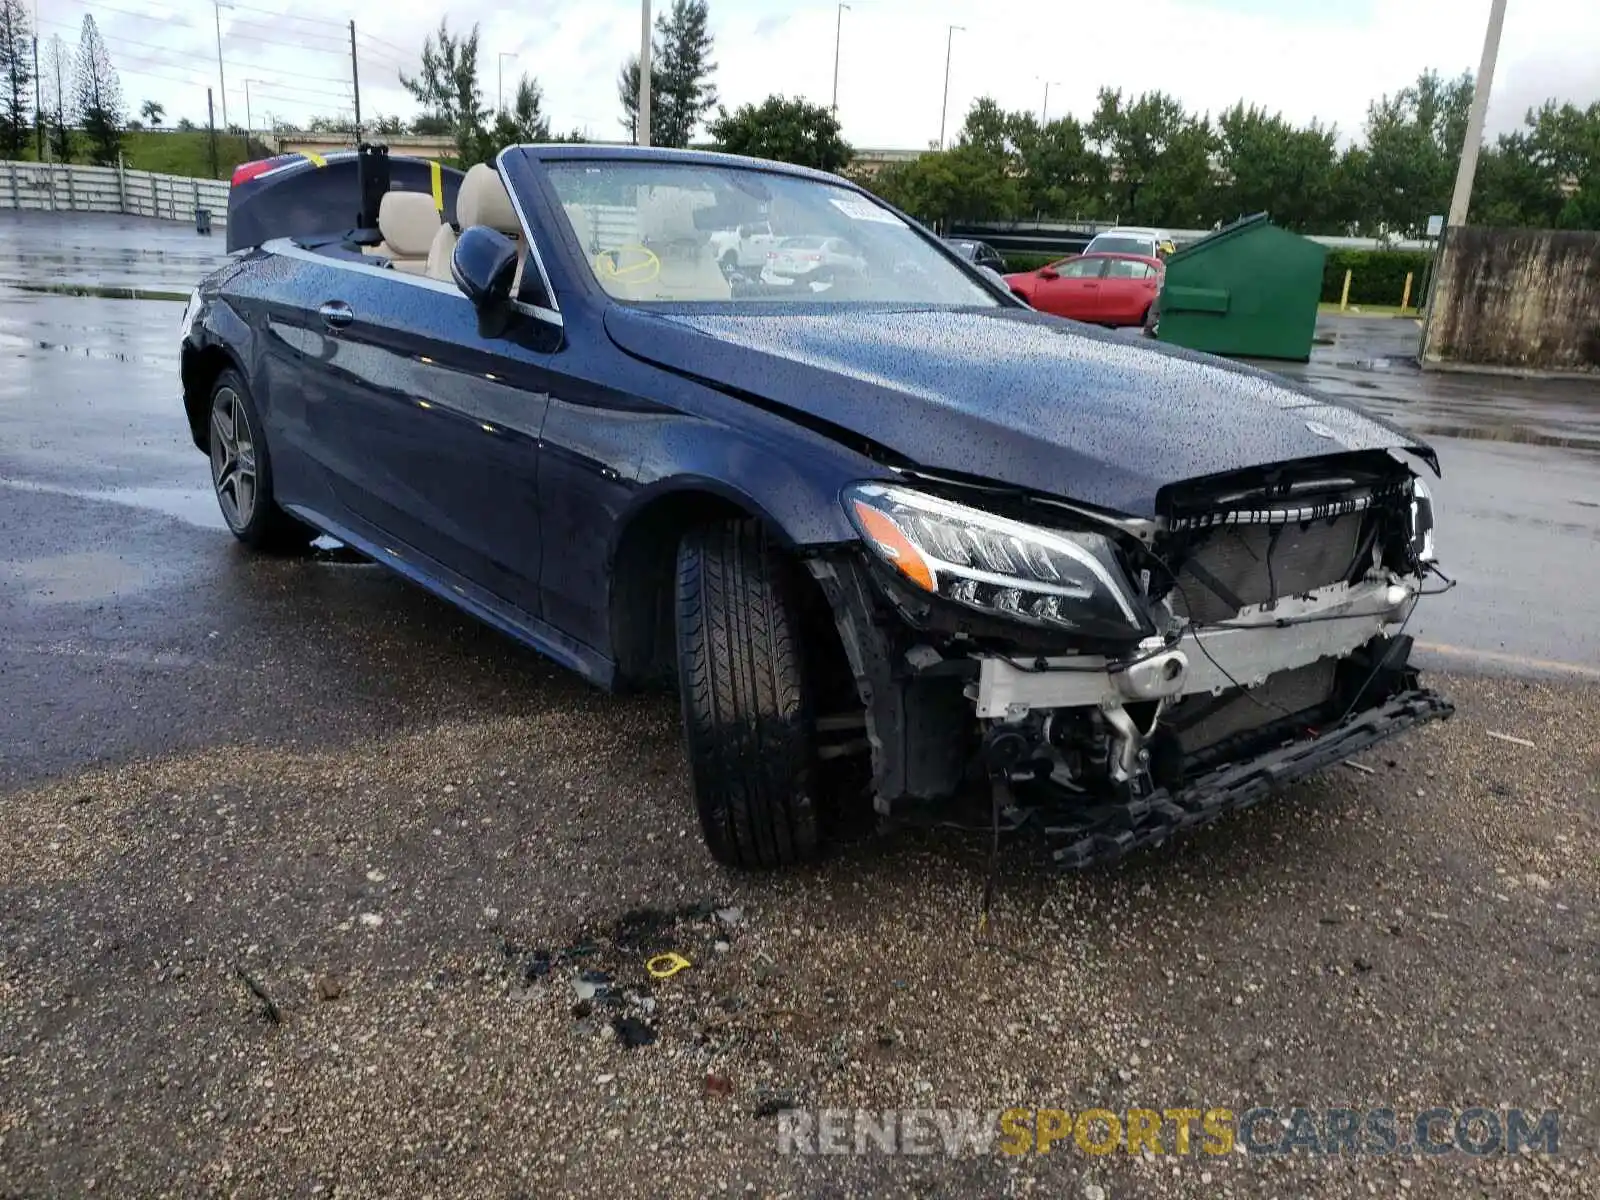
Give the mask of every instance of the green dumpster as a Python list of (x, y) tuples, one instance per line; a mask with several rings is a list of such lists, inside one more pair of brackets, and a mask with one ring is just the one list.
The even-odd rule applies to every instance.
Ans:
[(1306, 361), (1310, 356), (1322, 286), (1326, 248), (1271, 224), (1264, 213), (1244, 218), (1185, 247), (1168, 259), (1158, 309), (1157, 337), (1164, 342), (1221, 355)]

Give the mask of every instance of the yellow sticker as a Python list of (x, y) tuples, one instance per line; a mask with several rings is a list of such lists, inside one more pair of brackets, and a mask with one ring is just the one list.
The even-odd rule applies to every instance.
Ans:
[(437, 212), (442, 215), (444, 211), (444, 201), (442, 175), (440, 163), (436, 160), (429, 160), (432, 194)]
[(303, 151), (302, 155), (318, 168), (326, 167), (326, 159), (319, 154), (309, 151)]

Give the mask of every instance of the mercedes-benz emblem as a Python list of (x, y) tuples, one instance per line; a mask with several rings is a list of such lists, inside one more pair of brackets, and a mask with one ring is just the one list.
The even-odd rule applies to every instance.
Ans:
[(1325, 425), (1315, 421), (1306, 421), (1305, 426), (1314, 435), (1325, 438), (1332, 439), (1336, 436), (1333, 430)]

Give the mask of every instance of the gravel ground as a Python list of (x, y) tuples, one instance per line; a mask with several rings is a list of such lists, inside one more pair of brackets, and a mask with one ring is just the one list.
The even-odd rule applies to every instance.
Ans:
[[(520, 714), (409, 722), (401, 733), (290, 745), (238, 739), (14, 786), (0, 806), (0, 1194), (479, 1195), (1335, 1195), (1597, 1195), (1600, 1043), (1600, 753), (1585, 732), (1600, 723), (1600, 689), (1509, 680), (1443, 678), (1460, 714), (1365, 756), (1373, 774), (1338, 767), (1275, 802), (1118, 867), (1057, 879), (1010, 852), (986, 935), (976, 933), (986, 852), (958, 835), (915, 834), (855, 846), (817, 870), (780, 877), (736, 878), (710, 864), (694, 829), (672, 703), (657, 697), (610, 698), (551, 674)], [(1090, 1157), (1065, 1144), (1046, 1156), (810, 1157), (778, 1154), (776, 1108), (1248, 1107), (1475, 1105), (1561, 1109), (1562, 1154), (1490, 1158)], [(628, 999), (575, 1004), (582, 970), (606, 972)], [(680, 950), (694, 965), (669, 980), (650, 981), (644, 958)], [(625, 1015), (654, 1031), (653, 1044), (626, 1047), (612, 1023)], [(1491, 729), (1531, 740), (1548, 752), (1487, 737)]]

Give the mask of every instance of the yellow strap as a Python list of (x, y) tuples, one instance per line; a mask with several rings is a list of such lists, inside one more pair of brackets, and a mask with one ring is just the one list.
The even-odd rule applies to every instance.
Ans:
[(437, 212), (442, 215), (444, 211), (444, 200), (441, 165), (437, 160), (429, 160), (432, 194)]
[(302, 155), (318, 168), (326, 167), (326, 159), (322, 156), (314, 152), (307, 151), (303, 151)]

